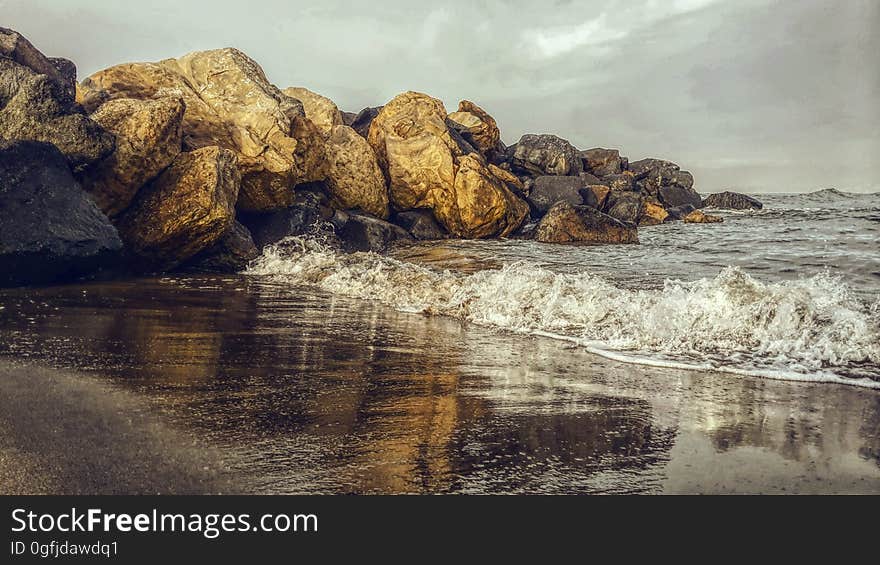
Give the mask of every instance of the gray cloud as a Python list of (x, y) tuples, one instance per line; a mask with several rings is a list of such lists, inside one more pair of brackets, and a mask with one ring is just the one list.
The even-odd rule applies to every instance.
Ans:
[(571, 1), (548, 2), (483, 0), (421, 6), (410, 1), (372, 2), (262, 0), (258, 2), (153, 0), (149, 3), (109, 2), (102, 0), (0, 0), (0, 25), (18, 29), (48, 54), (71, 58), (78, 64), (81, 78), (101, 68), (125, 61), (162, 59), (195, 50), (235, 45), (256, 59), (278, 86), (302, 85), (331, 97), (346, 111), (382, 103), (404, 90), (421, 90), (442, 99), (450, 110), (463, 98), (474, 100), (495, 116), (508, 143), (527, 132), (555, 132), (581, 147), (616, 146), (633, 159), (652, 156), (674, 160), (695, 173), (698, 189), (708, 192), (730, 187), (756, 191), (798, 191), (829, 187), (867, 191), (880, 190), (880, 4), (874, 0), (744, 0), (735, 2), (711, 0)]

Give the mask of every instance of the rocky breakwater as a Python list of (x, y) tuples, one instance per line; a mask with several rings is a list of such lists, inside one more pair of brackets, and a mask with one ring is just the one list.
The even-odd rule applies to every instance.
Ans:
[[(611, 149), (579, 150), (566, 140), (551, 134), (525, 134), (515, 145), (505, 147), (497, 121), (476, 103), (463, 99), (452, 113), (439, 100), (420, 92), (404, 92), (386, 103), (354, 113), (342, 112), (331, 99), (300, 86), (278, 89), (248, 55), (231, 48), (191, 53), (175, 59), (115, 65), (76, 82), (76, 68), (71, 61), (46, 57), (20, 34), (0, 27), (0, 263), (8, 268), (0, 284), (42, 283), (106, 271), (162, 272), (170, 270), (237, 271), (258, 255), (261, 248), (289, 236), (318, 232), (347, 252), (382, 251), (395, 242), (416, 239), (530, 237), (549, 243), (637, 243), (637, 228), (683, 218), (705, 204), (693, 188), (693, 176), (667, 160), (649, 159), (633, 162)], [(709, 205), (742, 202), (734, 197), (712, 200)]]

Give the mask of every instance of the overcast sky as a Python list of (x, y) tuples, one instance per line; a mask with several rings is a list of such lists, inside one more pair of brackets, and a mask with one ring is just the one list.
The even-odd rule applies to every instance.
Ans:
[(257, 60), (277, 87), (304, 86), (330, 97), (345, 111), (382, 104), (399, 92), (416, 89), (442, 99), (451, 112), (462, 97), (477, 102), (497, 119), (505, 141), (512, 144), (524, 133), (556, 133), (581, 148), (600, 146), (618, 148), (632, 160), (652, 156), (670, 159), (695, 173), (697, 189), (707, 193), (727, 188), (764, 192), (807, 191), (828, 187), (864, 191), (880, 191), (880, 0), (573, 0), (543, 1), (467, 0), (425, 4), (413, 0), (364, 2), (275, 0), (152, 0), (145, 2), (94, 0), (0, 0), (0, 25), (20, 31), (48, 55), (68, 57), (78, 64), (80, 78), (120, 62), (156, 60), (196, 50), (235, 46)]

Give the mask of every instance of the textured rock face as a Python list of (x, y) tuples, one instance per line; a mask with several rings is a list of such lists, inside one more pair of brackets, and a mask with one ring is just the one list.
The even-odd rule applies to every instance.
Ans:
[(604, 177), (619, 174), (623, 171), (623, 163), (618, 150), (614, 150), (601, 148), (596, 148), (579, 152), (584, 164), (584, 170), (589, 172), (598, 177)]
[(305, 116), (315, 124), (320, 130), (326, 134), (330, 133), (334, 126), (343, 125), (342, 115), (335, 103), (328, 98), (301, 87), (291, 87), (283, 90), (283, 94), (298, 100), (302, 103), (305, 112)]
[(759, 210), (763, 208), (763, 204), (753, 197), (735, 192), (726, 191), (707, 196), (702, 202), (702, 207), (709, 208), (738, 210), (755, 209)]
[(242, 182), (238, 207), (247, 211), (266, 211), (290, 206), (294, 199), (292, 187), (301, 183), (325, 179), (324, 138), (320, 131), (305, 115), (302, 103), (285, 95), (267, 80), (262, 70), (254, 61), (234, 48), (194, 53), (156, 63), (123, 64), (100, 71), (83, 81), (80, 88), (83, 105), (91, 111), (110, 99), (121, 98), (150, 99), (171, 96), (181, 97), (187, 105), (182, 127), (184, 150), (215, 146), (232, 150), (237, 156)]
[(658, 203), (650, 200), (645, 202), (645, 210), (639, 221), (639, 225), (642, 226), (658, 225), (664, 222), (669, 217), (669, 213)]
[(638, 243), (636, 228), (625, 224), (588, 206), (574, 206), (567, 202), (562, 201), (557, 203), (551, 208), (538, 225), (535, 238), (540, 242), (555, 243), (578, 242), (604, 244), (617, 244)]
[(448, 234), (436, 221), (432, 213), (427, 210), (410, 210), (412, 211), (401, 212), (395, 215), (392, 222), (403, 228), (411, 234), (415, 239), (422, 240), (438, 240), (447, 238)]
[(132, 205), (121, 218), (118, 227), (126, 246), (142, 260), (144, 268), (162, 270), (173, 268), (219, 241), (232, 226), (235, 218), (234, 207), (241, 178), (233, 151), (216, 147), (207, 147), (192, 152), (181, 153), (165, 171), (149, 185), (144, 187)]
[(657, 196), (664, 206), (671, 208), (686, 205), (690, 205), (696, 208), (702, 205), (702, 200), (698, 193), (693, 188), (689, 188), (674, 185), (661, 187), (657, 192)]
[(408, 92), (396, 97), (386, 105), (373, 121), (367, 138), (376, 153), (378, 161), (389, 181), (390, 200), (397, 211), (421, 208), (432, 210), (438, 221), (451, 233), (460, 237), (477, 238), (509, 234), (519, 226), (528, 213), (528, 206), (511, 192), (504, 183), (491, 172), (482, 157), (475, 153), (465, 154), (445, 123), (447, 115), (441, 102), (422, 93)]
[(545, 134), (541, 135), (525, 134), (514, 147), (510, 163), (516, 168), (534, 176), (543, 175), (577, 175), (583, 171), (583, 163), (578, 151), (566, 140), (553, 135)]
[(246, 268), (249, 262), (257, 258), (260, 253), (256, 246), (250, 233), (244, 225), (236, 221), (223, 237), (215, 244), (195, 255), (186, 265), (185, 269), (189, 271), (215, 273), (233, 273), (238, 272)]
[(72, 97), (67, 91), (68, 87), (48, 75), (41, 74), (8, 58), (0, 57), (0, 138), (39, 141), (54, 144), (65, 156), (73, 169), (80, 170), (104, 158), (111, 153), (114, 147), (114, 137), (78, 110), (72, 102)]
[(57, 92), (58, 102), (65, 107), (74, 101), (76, 85), (76, 67), (71, 61), (61, 58), (49, 58), (37, 49), (23, 36), (13, 30), (0, 27), (0, 57), (4, 57), (41, 75), (45, 75), (60, 87)]
[(344, 250), (351, 252), (363, 251), (384, 252), (394, 241), (403, 241), (412, 239), (409, 233), (399, 226), (374, 218), (357, 214), (346, 214), (345, 219), (337, 230), (337, 234), (342, 242)]
[(644, 197), (640, 194), (635, 192), (621, 192), (612, 190), (608, 195), (605, 207), (605, 213), (619, 221), (635, 225), (639, 223), (645, 213), (646, 206)]
[(116, 135), (116, 149), (111, 155), (86, 172), (81, 179), (83, 186), (92, 196), (100, 208), (109, 216), (114, 217), (126, 209), (143, 186), (168, 167), (181, 150), (182, 121), (185, 109), (183, 101), (178, 98), (163, 98), (154, 100), (116, 99), (103, 105), (90, 117), (107, 130)]
[(316, 232), (321, 229), (322, 224), (332, 216), (333, 212), (328, 206), (329, 202), (324, 194), (316, 190), (297, 190), (294, 204), (288, 208), (265, 213), (253, 213), (241, 214), (239, 219), (249, 230), (258, 249), (262, 249), (266, 246), (276, 243), (289, 236), (297, 236)]
[(675, 171), (679, 170), (679, 166), (672, 162), (653, 158), (649, 158), (629, 163), (628, 168), (635, 176), (637, 180), (639, 180), (645, 177), (654, 170), (661, 169), (661, 170), (666, 169)]
[(684, 223), (720, 223), (724, 220), (720, 217), (707, 214), (699, 210), (695, 210), (687, 214), (684, 218)]
[(342, 209), (360, 209), (382, 219), (387, 219), (389, 215), (389, 201), (385, 178), (379, 166), (374, 152), (369, 143), (349, 126), (337, 125), (332, 128), (326, 144), (326, 156), (328, 167), (327, 188), (335, 207)]
[(483, 155), (487, 157), (493, 157), (498, 150), (500, 139), (500, 132), (494, 119), (481, 108), (472, 102), (464, 100), (459, 103), (458, 111), (449, 114), (448, 118), (461, 126), (460, 130), (467, 141)]
[(563, 176), (540, 176), (535, 179), (534, 184), (528, 198), (534, 217), (541, 217), (558, 201), (565, 201), (575, 205), (580, 205), (584, 203), (582, 195), (580, 191), (585, 188), (584, 182), (581, 177)]
[(604, 208), (608, 196), (611, 190), (608, 186), (599, 184), (590, 184), (579, 191), (584, 204), (596, 208), (600, 210)]
[(360, 135), (365, 138), (367, 138), (372, 121), (379, 113), (384, 106), (379, 106), (377, 107), (368, 107), (363, 109), (357, 114), (354, 117), (349, 125)]
[(0, 141), (0, 243), (0, 286), (47, 283), (89, 274), (106, 267), (112, 267), (122, 246), (116, 229), (75, 181), (64, 156), (51, 144), (29, 141)]

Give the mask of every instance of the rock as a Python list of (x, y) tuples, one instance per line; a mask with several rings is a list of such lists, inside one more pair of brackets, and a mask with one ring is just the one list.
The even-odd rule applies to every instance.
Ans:
[(636, 192), (627, 191), (625, 192), (612, 190), (609, 194), (604, 209), (605, 213), (614, 218), (623, 222), (637, 226), (645, 213), (645, 200), (643, 196)]
[(533, 176), (546, 175), (577, 175), (583, 171), (583, 163), (578, 151), (566, 140), (550, 134), (537, 135), (533, 134), (527, 134), (522, 136), (518, 143), (512, 148), (511, 163), (514, 167), (524, 171)]
[(485, 157), (492, 158), (498, 151), (500, 140), (500, 132), (494, 119), (481, 108), (472, 102), (463, 99), (459, 104), (458, 111), (449, 114), (448, 118), (461, 126), (465, 139)]
[(610, 189), (614, 191), (635, 191), (640, 188), (635, 183), (634, 175), (628, 171), (625, 172), (604, 177), (600, 183), (609, 186)]
[(635, 227), (627, 225), (589, 206), (576, 206), (564, 201), (557, 203), (551, 208), (538, 225), (535, 237), (537, 241), (552, 243), (577, 242), (610, 244), (615, 243), (638, 243), (637, 231)]
[(509, 189), (515, 194), (521, 198), (525, 198), (526, 188), (521, 179), (507, 170), (490, 163), (488, 166), (489, 170), (493, 175), (506, 184)]
[(185, 106), (181, 99), (173, 98), (152, 100), (116, 99), (101, 106), (91, 117), (104, 128), (116, 135), (116, 149), (112, 154), (86, 172), (81, 178), (82, 185), (92, 196), (100, 208), (110, 217), (116, 217), (129, 206), (137, 193), (142, 187), (169, 166), (181, 150), (182, 131), (181, 127)]
[(328, 167), (327, 189), (334, 206), (341, 209), (360, 209), (379, 218), (385, 219), (389, 218), (389, 201), (385, 178), (378, 164), (375, 153), (367, 141), (349, 126), (337, 125), (332, 128), (326, 144), (326, 155)]
[(679, 170), (679, 166), (676, 164), (669, 161), (651, 158), (636, 161), (628, 164), (628, 170), (635, 175), (636, 180), (640, 180), (646, 177), (652, 170), (662, 169)]
[(611, 190), (608, 186), (600, 184), (591, 184), (579, 190), (582, 200), (584, 204), (595, 208), (601, 210), (604, 208), (608, 196)]
[(0, 138), (39, 141), (53, 144), (63, 153), (74, 170), (79, 171), (108, 156), (114, 149), (114, 137), (87, 117), (73, 104), (66, 87), (47, 75), (38, 73), (7, 58), (0, 57)]
[(694, 210), (684, 217), (684, 223), (720, 223), (724, 220), (720, 217), (707, 214), (699, 210)]
[(652, 199), (645, 201), (645, 210), (639, 221), (639, 226), (647, 226), (658, 225), (666, 221), (669, 216), (669, 214), (661, 204)]
[(322, 131), (326, 134), (330, 133), (334, 126), (343, 125), (342, 115), (334, 102), (328, 98), (315, 93), (305, 88), (299, 87), (291, 87), (283, 90), (283, 94), (298, 100), (302, 103), (305, 112), (305, 116), (310, 120)]
[(437, 222), (432, 213), (428, 210), (413, 210), (394, 214), (393, 223), (407, 230), (411, 236), (418, 240), (438, 240), (447, 238), (448, 234)]
[(382, 110), (383, 106), (379, 106), (377, 107), (368, 107), (361, 110), (349, 125), (360, 135), (365, 138), (367, 138), (372, 121), (379, 113)]
[(416, 209), (430, 209), (443, 227), (456, 236), (470, 238), (505, 236), (517, 229), (528, 214), (528, 205), (509, 190), (504, 182), (493, 174), (482, 156), (477, 153), (466, 154), (447, 125), (445, 109), (440, 101), (421, 93), (406, 92), (390, 101), (373, 121), (367, 138), (389, 182), (389, 197), (396, 211)]
[(660, 188), (657, 195), (659, 199), (665, 207), (676, 207), (684, 205), (690, 205), (696, 208), (702, 205), (702, 200), (698, 193), (693, 189), (680, 186), (665, 186)]
[(583, 172), (578, 175), (584, 181), (584, 185), (594, 185), (607, 184), (602, 180), (596, 176), (588, 172)]
[(735, 192), (726, 191), (720, 193), (712, 194), (703, 199), (701, 207), (705, 208), (724, 209), (736, 210), (757, 209), (759, 210), (763, 208), (763, 204), (753, 197)]
[(117, 225), (125, 245), (139, 258), (139, 268), (150, 270), (170, 270), (220, 240), (232, 226), (235, 218), (234, 206), (238, 195), (240, 175), (233, 151), (216, 147), (206, 147), (192, 152), (181, 153), (167, 169), (149, 185), (143, 188), (131, 206), (121, 217)]
[(41, 75), (45, 75), (57, 84), (59, 88), (56, 92), (58, 102), (66, 108), (74, 101), (76, 85), (76, 66), (67, 59), (47, 57), (30, 43), (25, 37), (11, 29), (0, 27), (0, 57), (4, 57)]
[(695, 210), (694, 206), (689, 204), (685, 204), (685, 205), (673, 207), (667, 207), (666, 210), (668, 214), (666, 221), (682, 220), (690, 213)]
[(584, 170), (589, 172), (599, 177), (603, 177), (620, 174), (624, 170), (622, 166), (623, 162), (619, 154), (619, 150), (615, 150), (600, 148), (595, 148), (579, 152), (583, 162)]
[(663, 187), (680, 187), (686, 189), (692, 189), (694, 182), (693, 177), (690, 172), (670, 169), (654, 169), (647, 176), (637, 182), (643, 192), (656, 196)]
[(244, 225), (235, 220), (232, 226), (220, 240), (210, 247), (200, 252), (187, 262), (183, 270), (195, 272), (214, 273), (234, 273), (244, 270), (249, 262), (259, 257), (260, 252), (256, 246), (250, 233)]
[(0, 141), (0, 254), (0, 286), (39, 284), (65, 280), (94, 273), (102, 269), (113, 268), (123, 245), (115, 228), (76, 182), (65, 158), (57, 148), (47, 143), (20, 141)]
[(237, 207), (244, 211), (267, 211), (286, 208), (294, 202), (294, 185), (326, 179), (327, 169), (324, 154), (324, 135), (306, 116), (301, 102), (284, 94), (267, 80), (261, 68), (237, 49), (224, 49), (191, 53), (177, 59), (169, 59), (154, 63), (123, 64), (100, 71), (84, 80), (80, 86), (83, 105), (91, 111), (110, 99), (121, 98), (152, 99), (171, 95), (183, 98), (186, 106), (182, 128), (184, 150), (189, 151), (203, 147), (216, 146), (231, 150), (236, 154), (242, 181)]
[(388, 249), (392, 242), (413, 239), (405, 229), (388, 222), (367, 216), (356, 214), (349, 214), (343, 225), (337, 230), (337, 234), (342, 242), (343, 249), (349, 252), (365, 251), (378, 252), (383, 252)]
[(351, 127), (357, 117), (356, 113), (344, 111), (341, 111), (343, 125), (347, 125)]
[(317, 233), (333, 214), (326, 196), (315, 190), (297, 189), (295, 203), (286, 209), (263, 213), (244, 213), (239, 215), (239, 219), (251, 233), (257, 248), (261, 250), (267, 246), (276, 243), (289, 236), (297, 236)]
[(540, 176), (535, 178), (533, 187), (528, 197), (532, 212), (532, 216), (536, 218), (541, 217), (558, 201), (566, 201), (573, 205), (580, 205), (584, 203), (583, 197), (580, 192), (585, 186), (582, 178), (575, 176)]

